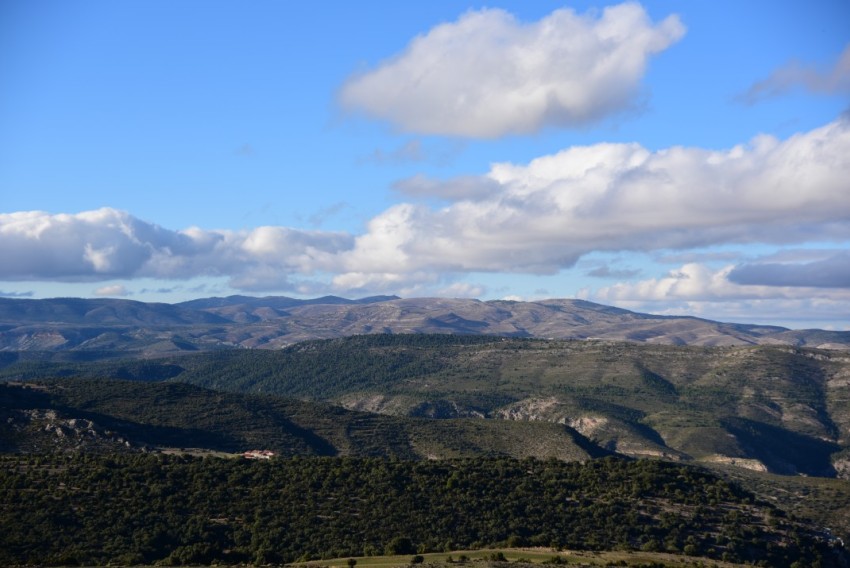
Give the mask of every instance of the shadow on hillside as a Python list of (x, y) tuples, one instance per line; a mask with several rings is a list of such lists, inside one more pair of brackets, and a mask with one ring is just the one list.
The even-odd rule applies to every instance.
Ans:
[(811, 476), (835, 477), (836, 472), (831, 463), (830, 456), (841, 449), (837, 444), (817, 438), (793, 432), (786, 429), (739, 417), (731, 417), (723, 420), (722, 424), (725, 429), (736, 437), (739, 442), (746, 450), (748, 455), (759, 460), (767, 466), (771, 472), (788, 475), (803, 474)]

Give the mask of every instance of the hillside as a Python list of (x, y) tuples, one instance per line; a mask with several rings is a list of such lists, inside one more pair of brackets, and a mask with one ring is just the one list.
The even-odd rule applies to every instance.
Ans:
[(491, 459), (416, 462), (373, 459), (307, 458), (261, 462), (148, 455), (76, 456), (0, 456), (0, 561), (4, 564), (98, 565), (252, 563), (256, 565), (345, 556), (400, 554), (498, 546), (540, 546), (586, 550), (654, 550), (770, 566), (846, 566), (849, 557), (835, 538), (707, 472), (661, 462), (602, 459), (583, 464), (533, 460)]
[[(333, 456), (342, 457), (371, 456), (407, 460), (473, 458), (493, 456), (551, 458), (567, 461), (581, 461), (613, 454), (566, 425), (536, 421), (464, 419), (434, 420), (398, 417), (350, 411), (338, 407), (264, 395), (247, 395), (218, 392), (180, 383), (153, 383), (81, 379), (0, 384), (0, 453), (41, 456), (76, 455), (115, 455), (168, 452), (208, 455), (231, 455), (254, 449), (269, 449), (281, 457)], [(762, 498), (802, 518), (815, 519), (820, 526), (829, 526), (837, 536), (850, 540), (850, 481), (798, 476), (776, 476), (714, 462), (706, 464), (726, 477), (744, 485)]]
[(691, 317), (654, 316), (577, 300), (557, 299), (529, 302), (428, 298), (403, 299), (386, 296), (349, 300), (332, 296), (307, 300), (278, 297), (259, 298), (234, 296), (225, 298), (206, 298), (174, 305), (137, 302), (118, 299), (52, 299), (36, 300), (0, 298), (0, 351), (42, 350), (47, 351), (81, 351), (104, 354), (120, 351), (152, 356), (202, 350), (227, 349), (237, 347), (276, 349), (310, 339), (334, 338), (360, 334), (383, 334), (426, 333), (492, 335), (512, 337), (574, 339), (598, 339), (672, 345), (727, 346), (772, 344), (850, 350), (850, 332), (811, 330), (790, 330), (780, 327), (723, 323)]
[(788, 475), (845, 476), (850, 475), (850, 360), (844, 352), (770, 346), (709, 348), (595, 341), (557, 341), (442, 335), (371, 335), (301, 343), (281, 350), (231, 350), (151, 360), (123, 360), (88, 363), (31, 360), (7, 356), (0, 378), (33, 380), (45, 377), (107, 377), (139, 381), (166, 381), (190, 383), (222, 391), (271, 394), (340, 405), (350, 409), (400, 417), (455, 418), (475, 417), (492, 419), (480, 423), (521, 422), (561, 424), (572, 427), (601, 448), (632, 456), (660, 456), (669, 459), (742, 467)]
[(611, 454), (595, 446), (570, 427), (558, 424), (471, 420), (434, 421), (350, 411), (339, 407), (275, 397), (224, 393), (178, 383), (149, 383), (97, 380), (0, 384), (0, 452), (23, 453), (81, 452), (98, 453), (157, 451), (188, 448), (212, 452), (239, 453), (254, 449), (268, 449), (282, 456), (380, 456), (404, 459), (446, 459), (494, 455), (582, 460)]

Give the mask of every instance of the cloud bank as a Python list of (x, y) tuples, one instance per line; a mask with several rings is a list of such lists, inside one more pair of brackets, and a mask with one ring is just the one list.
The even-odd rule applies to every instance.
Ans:
[(290, 289), (289, 276), (293, 274), (310, 275), (315, 271), (333, 266), (333, 257), (338, 251), (352, 246), (352, 237), (338, 233), (302, 231), (283, 227), (261, 227), (248, 231), (206, 230), (195, 228), (173, 231), (134, 217), (128, 213), (108, 208), (74, 214), (51, 214), (39, 211), (0, 214), (0, 256), (5, 259), (0, 265), (0, 281), (50, 281), (79, 282), (148, 277), (170, 279), (189, 279), (200, 276), (229, 276), (233, 286), (242, 289)]
[(850, 185), (850, 122), (841, 120), (782, 141), (764, 135), (725, 151), (678, 147), (652, 152), (636, 144), (603, 144), (570, 148), (524, 165), (495, 164), (485, 176), (440, 182), (414, 178), (403, 191), (422, 197), (429, 192), (440, 199), (457, 198), (442, 209), (404, 202), (387, 210), (371, 221), (365, 234), (356, 237), (353, 249), (339, 258), (343, 274), (336, 282), (365, 282), (367, 273), (373, 281), (381, 274), (401, 275), (421, 271), (458, 272), (488, 271), (551, 274), (573, 265), (581, 256), (594, 251), (630, 251), (681, 250), (730, 243), (762, 243), (785, 244), (823, 240), (850, 240)]
[[(842, 119), (782, 141), (764, 135), (728, 150), (674, 147), (653, 152), (637, 144), (601, 144), (569, 148), (526, 164), (495, 163), (487, 174), (443, 181), (416, 178), (398, 185), (402, 195), (439, 198), (445, 206), (431, 206), (424, 202), (396, 204), (370, 220), (361, 235), (268, 226), (242, 231), (190, 228), (176, 232), (110, 208), (73, 214), (23, 212), (0, 215), (0, 281), (104, 281), (142, 277), (185, 280), (200, 276), (228, 276), (232, 287), (248, 291), (270, 290), (325, 291), (341, 293), (414, 292), (418, 289), (450, 290), (458, 275), (479, 272), (554, 274), (591, 252), (682, 250), (732, 243), (788, 244), (821, 241), (850, 242), (850, 121)], [(720, 284), (709, 286), (706, 275), (671, 278), (645, 284), (639, 297), (681, 296), (690, 289), (704, 297), (752, 294), (753, 290), (793, 286), (848, 288), (848, 253), (839, 252), (806, 262), (760, 262), (729, 269), (720, 276)], [(612, 288), (605, 294), (623, 299), (634, 290)]]
[(819, 322), (816, 326), (827, 329), (850, 330), (850, 286), (832, 289), (820, 288), (817, 281), (809, 282), (803, 277), (806, 273), (804, 268), (797, 273), (792, 283), (786, 285), (775, 279), (765, 279), (759, 284), (740, 284), (732, 276), (737, 269), (732, 264), (716, 270), (696, 262), (682, 266), (663, 277), (634, 282), (620, 283), (594, 291), (584, 290), (577, 295), (585, 299), (611, 304), (634, 310), (673, 315), (688, 314), (726, 321), (740, 321), (750, 323), (783, 321), (792, 327), (800, 327), (793, 322)]
[[(701, 264), (691, 263), (674, 270), (664, 277), (628, 283), (621, 283), (599, 289), (593, 296), (601, 301), (636, 301), (649, 302), (653, 301), (668, 302), (672, 300), (709, 301), (784, 299), (789, 300), (805, 300), (824, 296), (822, 291), (816, 290), (817, 286), (806, 282), (784, 285), (776, 281), (760, 284), (739, 284), (729, 276), (737, 269), (731, 265), (716, 270)], [(850, 300), (850, 286), (831, 295), (835, 299)]]
[(850, 251), (842, 251), (823, 259), (804, 263), (777, 263), (773, 262), (748, 264), (735, 267), (728, 275), (730, 281), (738, 284), (749, 285), (783, 286), (829, 288), (850, 288)]
[(537, 22), (524, 24), (504, 10), (490, 9), (469, 12), (454, 22), (442, 24), (413, 40), (404, 52), (369, 71), (349, 79), (338, 92), (341, 107), (389, 121), (407, 132), (477, 138), (488, 138), (534, 132), (548, 126), (575, 127), (602, 119), (633, 107), (650, 57), (663, 51), (684, 36), (685, 26), (673, 15), (654, 25), (640, 4), (628, 3), (606, 8), (597, 16), (591, 13), (580, 15), (569, 9), (559, 9)]

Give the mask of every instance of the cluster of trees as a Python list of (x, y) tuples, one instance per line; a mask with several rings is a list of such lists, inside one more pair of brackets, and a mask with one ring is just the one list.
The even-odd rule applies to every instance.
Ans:
[(660, 550), (781, 567), (802, 559), (829, 565), (842, 552), (806, 527), (737, 487), (699, 469), (651, 461), (595, 460), (585, 464), (500, 458), (437, 462), (416, 462), (366, 458), (296, 458), (266, 462), (140, 454), (116, 455), (69, 454), (33, 456), (2, 456), (0, 463), (0, 564), (59, 564), (154, 563), (179, 564), (225, 562), (285, 563), (297, 560), (393, 553), (409, 554), (465, 548), (537, 545), (576, 549), (631, 549)]

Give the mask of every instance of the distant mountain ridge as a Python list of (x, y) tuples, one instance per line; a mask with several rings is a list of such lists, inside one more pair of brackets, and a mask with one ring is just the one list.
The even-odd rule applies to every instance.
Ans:
[(401, 299), (397, 296), (375, 296), (352, 300), (334, 296), (326, 296), (318, 298), (301, 300), (282, 296), (258, 297), (236, 295), (225, 297), (217, 297), (203, 298), (179, 303), (175, 305), (187, 308), (201, 310), (243, 305), (259, 307), (267, 307), (281, 309), (302, 305), (325, 304), (342, 305), (364, 304)]
[(815, 330), (792, 330), (775, 326), (724, 323), (692, 317), (650, 315), (576, 299), (555, 299), (527, 302), (501, 300), (483, 301), (470, 299), (374, 297), (353, 300), (331, 296), (313, 299), (233, 296), (198, 299), (176, 304), (150, 303), (121, 299), (95, 299), (63, 298), (37, 300), (0, 298), (0, 351), (50, 350), (127, 351), (152, 355), (226, 348), (253, 348), (276, 349), (302, 341), (378, 333), (443, 333), (562, 339), (598, 339), (672, 345), (724, 346), (773, 344), (832, 349), (850, 349), (850, 332)]

